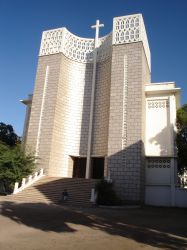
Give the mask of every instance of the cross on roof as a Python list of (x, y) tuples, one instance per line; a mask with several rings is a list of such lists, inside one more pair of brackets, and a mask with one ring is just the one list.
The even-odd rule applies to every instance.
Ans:
[(91, 28), (95, 28), (96, 29), (95, 36), (95, 48), (97, 48), (99, 44), (98, 45), (99, 39), (99, 28), (104, 27), (104, 24), (100, 24), (100, 21), (98, 20), (96, 20), (96, 24), (91, 26)]

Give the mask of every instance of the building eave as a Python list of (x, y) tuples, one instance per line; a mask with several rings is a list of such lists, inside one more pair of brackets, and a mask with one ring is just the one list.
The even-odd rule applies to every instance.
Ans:
[(20, 102), (26, 105), (28, 105), (32, 104), (32, 100), (26, 99), (22, 100), (20, 100)]

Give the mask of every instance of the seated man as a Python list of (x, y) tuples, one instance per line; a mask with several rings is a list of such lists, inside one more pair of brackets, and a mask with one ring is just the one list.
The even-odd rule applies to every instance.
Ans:
[(68, 194), (67, 189), (63, 189), (65, 190), (62, 192), (62, 201), (66, 201), (68, 198)]

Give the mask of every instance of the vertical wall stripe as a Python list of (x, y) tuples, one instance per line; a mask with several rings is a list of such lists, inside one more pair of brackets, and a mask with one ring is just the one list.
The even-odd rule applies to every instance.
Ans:
[(122, 150), (125, 149), (125, 148), (127, 144), (127, 103), (128, 87), (128, 78), (127, 76), (128, 72), (128, 68), (127, 55), (124, 55), (124, 75), (123, 92), (123, 112), (122, 129)]
[(42, 100), (40, 114), (39, 120), (38, 131), (37, 135), (36, 150), (36, 156), (40, 155), (39, 154), (40, 139), (41, 133), (42, 121), (44, 110), (44, 108), (46, 93), (47, 86), (49, 74), (49, 67), (47, 64), (46, 69), (46, 71), (43, 90)]

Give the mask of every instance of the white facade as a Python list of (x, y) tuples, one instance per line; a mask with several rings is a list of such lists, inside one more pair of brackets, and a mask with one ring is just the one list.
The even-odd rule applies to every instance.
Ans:
[(163, 83), (155, 84), (151, 83), (150, 85), (146, 85), (145, 89), (146, 97), (146, 129), (145, 127), (146, 135), (145, 134), (146, 139), (145, 148), (146, 156), (165, 156), (174, 157), (175, 155), (174, 141), (176, 118), (176, 111), (179, 107), (179, 97), (180, 89), (175, 87), (175, 83)]
[(176, 124), (176, 111), (180, 105), (180, 88), (176, 88), (174, 82), (170, 82), (166, 83), (161, 83), (146, 85), (145, 89), (146, 97), (146, 137), (145, 150), (147, 159), (146, 162), (145, 178), (146, 182), (145, 192), (146, 201), (145, 199), (146, 204), (161, 206), (176, 206), (180, 207), (187, 206), (187, 190), (183, 190), (177, 187), (177, 166), (175, 142)]
[[(178, 204), (181, 199), (175, 195), (181, 191), (175, 189), (176, 163), (175, 136), (176, 111), (179, 106), (180, 89), (175, 87), (175, 82), (161, 83), (150, 83), (151, 59), (149, 45), (142, 15), (138, 14), (113, 18), (113, 31), (99, 40), (98, 48), (95, 48), (94, 39), (78, 37), (70, 32), (64, 27), (43, 32), (39, 55), (39, 59), (35, 90), (32, 101), (29, 101), (29, 111), (25, 128), (25, 138), (26, 144), (31, 145), (42, 160), (41, 165), (49, 176), (73, 177), (73, 157), (81, 158), (95, 157), (104, 159), (104, 176), (115, 180), (116, 189), (121, 197), (136, 201), (143, 201), (144, 197), (147, 204), (168, 206)], [(90, 128), (89, 121), (92, 112), (93, 132)], [(86, 178), (91, 178), (88, 169)]]

